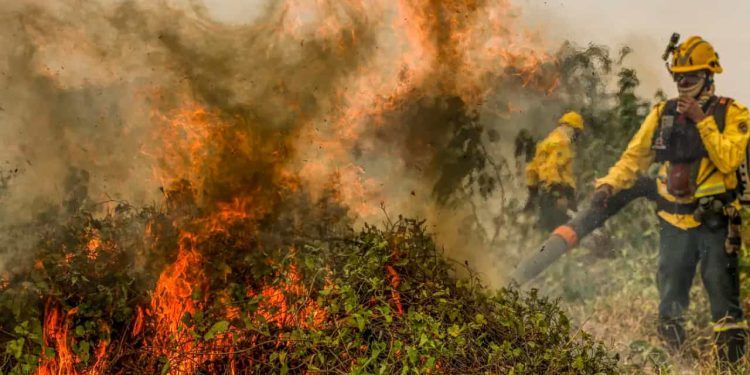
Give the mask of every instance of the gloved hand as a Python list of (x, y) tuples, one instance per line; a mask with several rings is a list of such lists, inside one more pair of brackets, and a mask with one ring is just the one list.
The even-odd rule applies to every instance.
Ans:
[(606, 207), (609, 199), (613, 194), (614, 189), (611, 185), (605, 184), (598, 187), (595, 191), (592, 198), (592, 206), (597, 207)]
[(528, 198), (526, 203), (523, 209), (524, 212), (529, 212), (533, 210), (536, 206), (537, 205), (536, 203), (538, 195), (538, 187), (534, 186), (529, 186), (528, 189)]

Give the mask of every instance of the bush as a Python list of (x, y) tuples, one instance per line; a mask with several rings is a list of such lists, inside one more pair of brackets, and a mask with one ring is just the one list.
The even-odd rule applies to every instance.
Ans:
[[(446, 261), (420, 221), (401, 218), (382, 227), (366, 226), (358, 233), (348, 229), (315, 238), (286, 238), (283, 244), (270, 249), (244, 235), (251, 226), (259, 226), (257, 238), (263, 238), (263, 225), (242, 219), (186, 244), (185, 228), (166, 213), (123, 206), (102, 219), (79, 213), (61, 224), (47, 224), (32, 269), (9, 278), (0, 300), (4, 349), (3, 373), (28, 373), (37, 369), (66, 372), (151, 373), (186, 371), (194, 373), (298, 373), (314, 371), (357, 373), (615, 373), (618, 360), (582, 332), (572, 333), (569, 321), (554, 303), (533, 293), (523, 294), (509, 288), (490, 294), (470, 271), (464, 279), (455, 276), (456, 267)], [(180, 314), (175, 329), (167, 332), (155, 302), (165, 276), (192, 283), (183, 300), (173, 300)], [(178, 274), (175, 267), (189, 249), (201, 249), (198, 258), (207, 259)]]

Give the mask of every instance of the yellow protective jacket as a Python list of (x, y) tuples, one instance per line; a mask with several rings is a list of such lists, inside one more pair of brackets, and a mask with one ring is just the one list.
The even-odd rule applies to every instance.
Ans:
[[(709, 156), (702, 159), (695, 182), (702, 181), (693, 197), (681, 198), (674, 197), (667, 191), (666, 180), (668, 162), (662, 163), (658, 171), (657, 179), (657, 189), (660, 196), (669, 202), (690, 204), (700, 197), (720, 194), (736, 188), (738, 183), (735, 172), (744, 159), (749, 136), (748, 131), (748, 111), (746, 107), (733, 100), (726, 112), (724, 132), (720, 132), (713, 116), (709, 116), (697, 124), (701, 139)], [(606, 176), (595, 181), (597, 187), (607, 184), (613, 187), (615, 191), (631, 187), (638, 176), (646, 172), (654, 161), (655, 153), (651, 147), (665, 101), (656, 105), (644, 121), (638, 131), (631, 140), (618, 162), (611, 168)], [(657, 211), (660, 217), (674, 226), (684, 229), (696, 227), (701, 224), (690, 214), (675, 214), (662, 211)]]
[(532, 187), (539, 187), (549, 189), (554, 186), (558, 186), (575, 188), (575, 180), (573, 176), (573, 161), (575, 154), (570, 137), (565, 129), (564, 125), (556, 128), (542, 141), (537, 144), (534, 159), (526, 166), (526, 172), (527, 186)]

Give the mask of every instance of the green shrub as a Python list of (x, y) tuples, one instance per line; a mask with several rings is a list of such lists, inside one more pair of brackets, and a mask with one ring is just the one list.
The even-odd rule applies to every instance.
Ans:
[[(570, 322), (554, 303), (533, 293), (523, 294), (508, 288), (490, 294), (470, 271), (464, 279), (455, 276), (456, 267), (446, 261), (421, 222), (401, 218), (380, 228), (366, 225), (359, 233), (349, 230), (319, 238), (288, 238), (275, 248), (265, 248), (254, 241), (243, 240), (249, 224), (241, 221), (196, 243), (207, 261), (200, 267), (206, 279), (190, 298), (201, 308), (182, 317), (181, 329), (195, 350), (174, 355), (153, 349), (156, 323), (147, 319), (142, 330), (133, 329), (140, 309), (148, 310), (158, 271), (175, 260), (179, 230), (166, 214), (150, 209), (138, 210), (124, 206), (100, 220), (90, 215), (73, 215), (63, 224), (47, 224), (33, 267), (12, 277), (1, 296), (4, 356), (3, 373), (29, 373), (47, 358), (59, 358), (58, 347), (42, 332), (46, 313), (56, 306), (69, 317), (67, 343), (78, 359), (73, 366), (80, 371), (96, 367), (96, 351), (104, 342), (108, 347), (101, 373), (128, 372), (157, 373), (185, 367), (183, 361), (192, 359), (194, 373), (228, 373), (230, 369), (242, 373), (300, 373), (308, 371), (359, 373), (616, 373), (617, 358), (582, 332), (571, 332)], [(90, 245), (94, 237), (101, 248), (92, 256)], [(175, 340), (173, 349), (185, 348)], [(226, 314), (229, 307), (235, 308), (236, 314)], [(279, 291), (277, 297), (264, 291)]]

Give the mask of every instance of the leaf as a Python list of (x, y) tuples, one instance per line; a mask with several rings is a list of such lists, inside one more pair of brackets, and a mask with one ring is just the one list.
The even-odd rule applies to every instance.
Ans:
[(309, 269), (315, 269), (315, 260), (314, 258), (310, 256), (306, 256), (304, 259), (305, 266)]
[(288, 372), (288, 367), (286, 359), (287, 355), (287, 351), (281, 351), (279, 354), (278, 358), (281, 363), (281, 371), (280, 371), (282, 375), (286, 375)]
[(18, 360), (20, 359), (23, 353), (23, 347), (25, 343), (25, 338), (17, 338), (19, 339), (9, 341), (6, 346), (6, 353), (13, 355), (14, 358)]
[(14, 327), (14, 332), (19, 335), (26, 335), (28, 332), (28, 321), (24, 321), (23, 323), (19, 324)]
[(415, 364), (417, 363), (417, 349), (414, 347), (408, 347), (407, 350), (407, 355), (409, 359), (410, 363)]
[(385, 319), (386, 323), (392, 323), (392, 317), (390, 307), (387, 305), (382, 305), (384, 306), (379, 306), (377, 309)]
[(481, 325), (485, 325), (487, 322), (483, 314), (478, 314), (480, 313), (476, 314), (475, 319), (476, 322)]
[(194, 301), (198, 301), (201, 299), (202, 295), (202, 293), (200, 289), (198, 288), (194, 288), (191, 294), (191, 299)]
[(402, 258), (404, 259), (399, 259), (398, 261), (393, 264), (396, 266), (401, 267), (405, 266), (409, 264), (409, 258)]
[(221, 320), (221, 321), (214, 323), (213, 325), (203, 336), (204, 340), (209, 340), (214, 339), (216, 335), (224, 332), (228, 329), (230, 324), (229, 322), (225, 320)]
[(629, 347), (632, 352), (637, 353), (642, 353), (648, 350), (651, 346), (647, 341), (643, 340), (635, 340), (630, 343)]
[(429, 369), (433, 368), (435, 365), (436, 360), (434, 357), (430, 356), (427, 360), (425, 366)]
[(448, 334), (452, 336), (453, 337), (458, 337), (461, 333), (461, 329), (457, 324), (453, 324), (452, 326), (448, 328)]
[(577, 370), (583, 370), (584, 366), (583, 358), (581, 356), (577, 356), (575, 360), (573, 362), (572, 367)]
[(367, 318), (358, 313), (356, 313), (352, 315), (352, 319), (354, 320), (354, 323), (360, 332), (364, 330), (366, 326), (367, 320)]
[(82, 341), (78, 343), (78, 350), (76, 350), (77, 355), (78, 353), (79, 358), (82, 362), (87, 364), (89, 360), (90, 356), (90, 343), (87, 341)]

